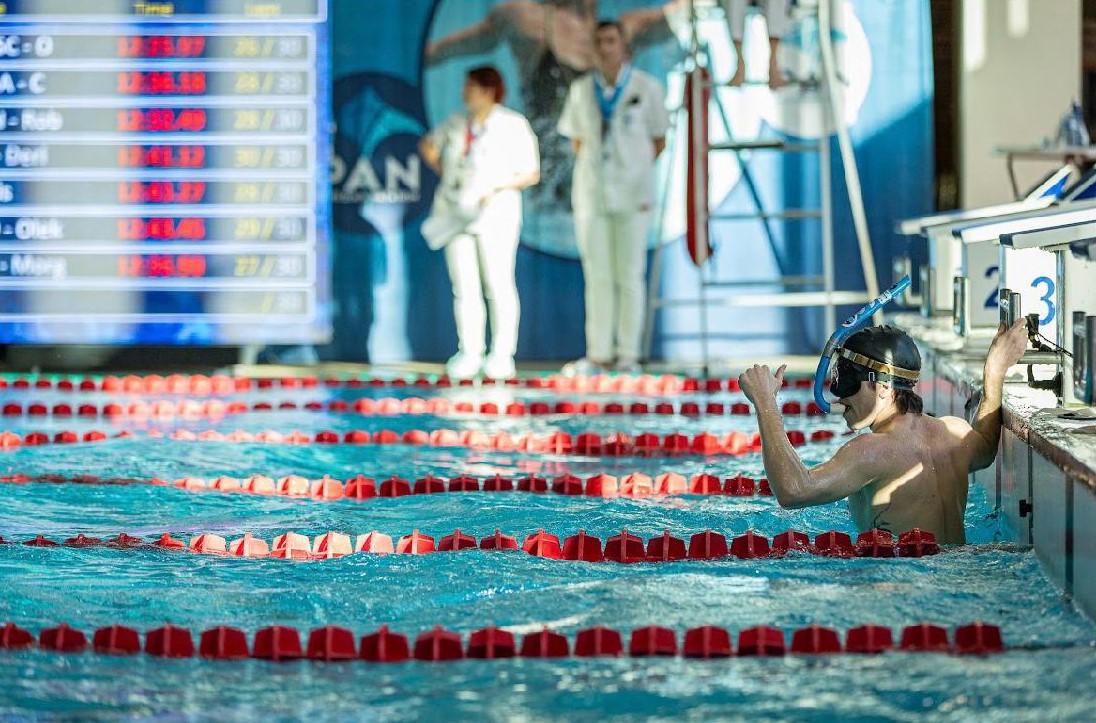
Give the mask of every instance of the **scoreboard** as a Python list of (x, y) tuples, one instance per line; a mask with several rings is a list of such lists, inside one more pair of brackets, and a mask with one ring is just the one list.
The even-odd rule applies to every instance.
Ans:
[(246, 344), (323, 342), (329, 338), (329, 69), (325, 0), (0, 0), (0, 343)]

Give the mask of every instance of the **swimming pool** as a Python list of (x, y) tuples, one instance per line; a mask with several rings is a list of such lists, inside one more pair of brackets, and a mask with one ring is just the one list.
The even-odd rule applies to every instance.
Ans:
[[(412, 637), (437, 625), (463, 634), (494, 624), (521, 635), (547, 626), (573, 639), (580, 629), (603, 624), (623, 632), (656, 623), (682, 632), (698, 625), (720, 625), (733, 632), (763, 624), (789, 631), (814, 623), (842, 631), (870, 622), (895, 629), (923, 621), (953, 629), (977, 619), (1000, 626), (1009, 652), (984, 657), (902, 652), (697, 661), (674, 657), (428, 662), (394, 664), (184, 660), (29, 651), (0, 651), (0, 717), (182, 717), (232, 719), (462, 718), (555, 719), (597, 718), (908, 719), (927, 713), (943, 719), (1089, 719), (1096, 676), (1096, 629), (1047, 583), (1031, 550), (998, 543), (996, 521), (980, 487), (974, 486), (967, 512), (968, 546), (917, 559), (842, 559), (799, 553), (776, 559), (721, 559), (639, 564), (587, 563), (477, 550), (429, 555), (357, 555), (312, 562), (222, 557), (151, 549), (0, 546), (0, 618), (36, 632), (64, 621), (86, 632), (116, 623), (145, 631), (169, 623), (198, 632), (219, 625), (235, 625), (250, 634), (273, 623), (306, 631), (327, 624), (344, 626), (360, 636), (384, 624)], [(841, 503), (803, 511), (780, 510), (771, 497), (715, 495), (609, 499), (515, 492), (444, 494), (334, 501), (190, 491), (166, 485), (3, 484), (0, 535), (20, 542), (40, 534), (59, 541), (80, 533), (106, 538), (122, 532), (152, 540), (167, 531), (183, 541), (203, 532), (234, 539), (247, 532), (267, 540), (287, 531), (306, 533), (385, 531), (395, 539), (417, 529), (438, 539), (458, 528), (481, 539), (499, 529), (520, 539), (543, 528), (563, 538), (583, 529), (603, 540), (625, 529), (646, 539), (668, 530), (681, 539), (710, 528), (731, 537), (750, 530), (770, 538), (786, 530), (855, 532)], [(268, 475), (404, 477), (561, 475), (700, 474), (762, 476), (760, 455), (616, 457), (404, 445), (300, 445), (152, 439), (142, 436), (87, 444), (21, 447), (3, 452), (3, 473), (136, 479)], [(363, 415), (300, 409), (309, 400), (424, 396), (494, 402), (609, 398), (536, 389), (319, 388), (254, 390), (217, 398), (297, 403), (298, 409), (253, 411), (217, 419), (11, 416), (4, 427), (18, 433), (100, 429), (333, 431), (470, 429), (487, 432), (681, 434), (754, 432), (752, 418), (731, 414)], [(0, 389), (4, 402), (108, 403), (120, 393)], [(827, 418), (798, 417), (789, 428), (838, 432), (833, 440), (801, 447), (807, 462), (821, 461), (841, 440), (839, 427)], [(741, 394), (678, 394), (672, 400), (734, 403)], [(657, 403), (661, 396), (616, 392), (614, 399)], [(783, 398), (807, 402), (805, 391), (787, 390)]]

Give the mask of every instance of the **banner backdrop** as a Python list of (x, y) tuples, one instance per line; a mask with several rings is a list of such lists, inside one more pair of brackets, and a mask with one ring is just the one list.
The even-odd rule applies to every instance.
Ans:
[[(540, 141), (542, 183), (526, 192), (517, 277), (522, 306), (518, 359), (570, 359), (584, 354), (582, 275), (576, 255), (570, 212), (571, 152), (554, 129), (569, 83), (591, 67), (587, 37), (596, 18), (619, 17), (632, 36), (633, 63), (665, 82), (670, 107), (681, 105), (685, 51), (690, 34), (686, 0), (332, 0), (334, 150), (332, 164), (334, 243), (333, 273), (335, 341), (320, 352), (326, 358), (387, 362), (446, 359), (456, 348), (449, 281), (442, 254), (429, 251), (418, 230), (429, 209), (437, 179), (417, 155), (418, 139), (461, 105), (460, 92), (467, 69), (490, 62), (501, 70), (508, 86), (506, 104), (527, 116)], [(932, 77), (928, 1), (885, 2), (858, 0), (844, 3), (833, 36), (840, 58), (846, 115), (855, 144), (881, 285), (889, 281), (894, 220), (932, 210)], [(815, 140), (827, 134), (818, 87), (818, 33), (813, 18), (794, 15), (776, 52), (791, 85), (772, 91), (766, 84), (769, 46), (763, 17), (751, 12), (746, 22), (747, 85), (717, 88), (709, 122), (713, 142), (778, 137)], [(772, 277), (820, 273), (818, 221), (770, 221), (769, 234), (757, 219), (712, 223), (712, 277), (759, 281), (756, 291), (779, 291)], [(759, 210), (750, 183), (764, 212), (818, 205), (819, 173), (815, 154), (754, 153), (752, 157), (712, 154), (710, 203), (713, 213), (751, 214)], [(708, 314), (715, 355), (813, 353), (828, 335), (818, 311), (712, 308)], [(659, 172), (664, 205), (650, 243), (664, 243), (662, 295), (695, 300), (699, 277), (684, 248), (684, 117), (676, 121)], [(655, 328), (654, 357), (697, 358), (698, 309), (684, 306), (664, 310)], [(840, 171), (832, 172), (839, 288), (864, 288)], [(699, 29), (717, 83), (733, 76), (736, 62), (722, 14), (705, 11)]]

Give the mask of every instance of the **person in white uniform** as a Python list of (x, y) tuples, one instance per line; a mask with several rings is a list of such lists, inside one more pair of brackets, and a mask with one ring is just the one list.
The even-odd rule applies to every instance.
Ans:
[[(770, 48), (769, 71), (769, 87), (775, 90), (788, 84), (777, 62), (778, 51), (781, 40), (786, 31), (788, 22), (788, 0), (756, 0), (765, 18)], [(729, 84), (733, 86), (741, 86), (746, 80), (746, 70), (743, 49), (743, 41), (748, 0), (722, 0), (728, 27), (736, 51), (737, 65), (736, 73)]]
[(645, 305), (645, 283), (648, 237), (654, 198), (655, 160), (664, 147), (669, 120), (662, 86), (655, 78), (631, 66), (622, 27), (616, 21), (602, 21), (595, 31), (596, 68), (571, 84), (558, 126), (560, 133), (570, 139), (576, 156), (572, 186), (572, 204), (577, 244), (585, 281), (586, 357), (564, 367), (568, 374), (590, 374), (612, 367), (620, 371), (637, 371)]
[[(515, 264), (522, 219), (521, 191), (539, 182), (539, 159), (536, 139), (525, 116), (501, 105), (506, 89), (496, 68), (485, 66), (470, 70), (462, 91), (466, 111), (455, 113), (422, 140), (419, 150), (425, 162), (441, 175), (430, 217), (423, 225), (423, 235), (433, 249), (443, 248), (453, 290), (455, 319), (459, 344), (458, 352), (447, 362), (447, 375), (458, 380), (482, 374), (493, 379), (507, 379), (515, 375), (514, 355), (517, 345), (520, 309), (515, 277)], [(485, 297), (491, 325), (491, 349), (486, 358), (486, 328)]]

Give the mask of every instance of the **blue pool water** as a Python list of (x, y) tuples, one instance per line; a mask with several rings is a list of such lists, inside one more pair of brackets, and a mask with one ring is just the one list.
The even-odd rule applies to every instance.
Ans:
[[(844, 560), (796, 554), (783, 559), (696, 561), (628, 566), (543, 560), (520, 553), (465, 552), (422, 556), (356, 556), (308, 563), (221, 558), (165, 551), (0, 546), (0, 622), (9, 620), (34, 631), (64, 621), (84, 630), (117, 623), (145, 630), (170, 622), (196, 631), (226, 623), (251, 631), (272, 623), (308, 628), (340, 624), (360, 635), (384, 623), (412, 636), (437, 624), (465, 633), (492, 623), (521, 633), (547, 626), (567, 634), (600, 623), (623, 630), (656, 623), (680, 630), (709, 623), (736, 630), (763, 623), (791, 630), (811, 622), (843, 629), (870, 622), (899, 628), (921, 620), (953, 627), (978, 619), (1001, 626), (1011, 652), (985, 658), (924, 654), (709, 661), (642, 659), (370, 664), (219, 662), (0, 651), (0, 719), (119, 718), (318, 720), (442, 718), (567, 720), (620, 718), (788, 720), (909, 720), (925, 715), (944, 720), (1089, 720), (1096, 697), (1096, 628), (1049, 585), (1030, 550), (999, 543), (996, 520), (981, 489), (973, 487), (966, 521), (969, 545), (924, 559)], [(216, 533), (231, 539), (247, 531), (267, 539), (286, 531), (408, 534), (414, 527), (437, 538), (458, 527), (478, 537), (499, 529), (520, 538), (542, 527), (563, 537), (583, 528), (604, 538), (625, 528), (646, 538), (667, 529), (682, 537), (710, 527), (730, 536), (751, 529), (770, 537), (792, 527), (813, 534), (832, 529), (854, 533), (843, 503), (799, 511), (780, 510), (771, 498), (694, 497), (607, 500), (513, 493), (468, 493), (329, 503), (155, 487), (29, 484), (0, 486), (0, 536), (22, 540), (39, 533), (58, 539), (81, 532), (96, 536)], [(601, 459), (391, 446), (298, 446), (135, 439), (85, 445), (17, 449), (0, 455), (0, 473), (163, 477), (268, 474), (404, 476), (525, 473), (664, 472), (762, 475), (759, 454), (739, 458)], [(154, 423), (158, 428), (316, 430), (443, 428), (525, 431), (723, 432), (754, 429), (750, 417), (608, 417), (487, 418), (381, 417), (301, 412), (268, 412), (208, 421)], [(391, 396), (393, 390), (304, 390), (247, 394), (247, 400)], [(15, 431), (110, 428), (102, 421), (14, 418), (5, 427)], [(841, 442), (802, 448), (808, 463), (820, 462)], [(71, 393), (9, 394), (10, 399), (73, 400)], [(803, 419), (791, 426), (840, 430), (831, 420)], [(558, 398), (548, 393), (522, 392), (519, 399)], [(81, 395), (99, 402), (110, 395)]]

